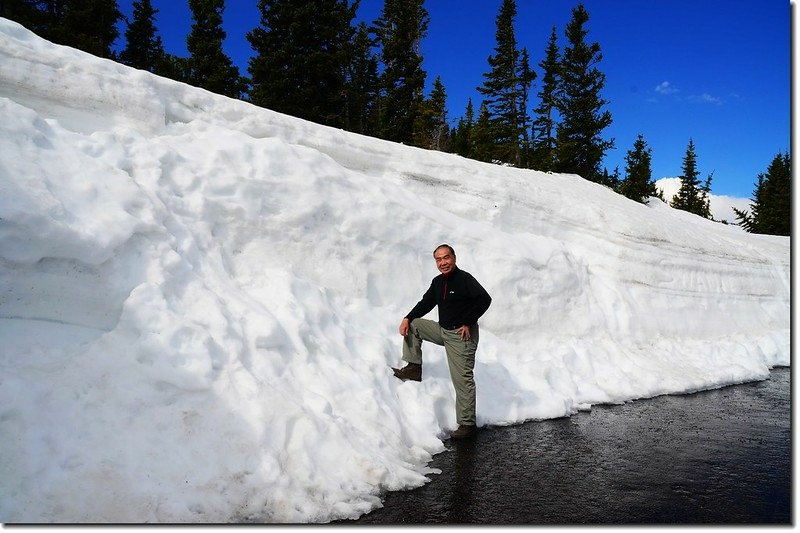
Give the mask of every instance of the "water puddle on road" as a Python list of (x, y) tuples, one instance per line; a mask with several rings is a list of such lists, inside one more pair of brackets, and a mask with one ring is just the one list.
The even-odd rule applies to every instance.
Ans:
[(468, 442), (447, 441), (448, 451), (435, 456), (430, 466), (443, 471), (422, 488), (386, 494), (383, 508), (346, 523), (397, 524), (451, 523), (508, 524), (791, 524), (791, 369), (775, 368), (768, 380), (686, 395), (664, 396), (617, 405), (595, 406), (589, 411), (566, 418), (484, 429)]

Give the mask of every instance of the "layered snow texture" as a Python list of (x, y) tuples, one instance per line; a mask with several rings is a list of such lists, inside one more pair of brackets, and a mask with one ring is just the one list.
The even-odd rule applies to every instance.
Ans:
[(455, 428), (454, 393), (442, 348), (427, 346), (422, 383), (394, 380), (389, 367), (400, 363), (399, 322), (437, 274), (431, 252), (442, 241), (454, 245), (459, 263), (485, 286), (495, 301), (483, 318), (476, 370), (479, 425), (501, 425), (571, 415), (594, 404), (689, 392), (769, 377), (770, 367), (789, 364), (789, 238), (753, 235), (670, 208), (658, 200), (639, 205), (579, 177), (514, 169), (394, 144), (312, 124), (48, 43), (14, 23), (0, 18), (0, 362), (0, 521), (5, 522), (322, 522), (361, 515), (380, 506), (383, 492), (425, 484), (432, 455), (444, 450), (443, 440)]

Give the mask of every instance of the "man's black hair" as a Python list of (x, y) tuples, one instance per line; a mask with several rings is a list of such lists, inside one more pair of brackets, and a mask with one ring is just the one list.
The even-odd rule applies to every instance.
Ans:
[(456, 257), (456, 254), (453, 248), (448, 244), (441, 244), (435, 248), (433, 252), (434, 256), (436, 252), (437, 251), (442, 248), (447, 248), (454, 257)]

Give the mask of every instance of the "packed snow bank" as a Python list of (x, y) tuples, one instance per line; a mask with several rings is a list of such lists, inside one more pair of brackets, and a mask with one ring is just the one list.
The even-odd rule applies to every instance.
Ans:
[(671, 209), (659, 201), (638, 205), (576, 176), (516, 170), (384, 142), (315, 125), (134, 70), (43, 41), (12, 22), (0, 18), (0, 366), (0, 519), (4, 522), (319, 522), (360, 515), (380, 505), (381, 492), (424, 484), (430, 460), (454, 426), (454, 396), (442, 348), (427, 348), (424, 381), (401, 383), (390, 373), (401, 357), (397, 325), (437, 273), (430, 253), (438, 243), (451, 242), (461, 265), (477, 277), (494, 299), (483, 319), (476, 371), (479, 425), (504, 424), (569, 415), (594, 404), (686, 392), (767, 378), (770, 367), (789, 364), (789, 239), (753, 235)]

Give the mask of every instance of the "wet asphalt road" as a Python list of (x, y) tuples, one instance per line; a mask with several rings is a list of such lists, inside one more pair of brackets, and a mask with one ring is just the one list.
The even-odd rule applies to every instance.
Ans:
[(417, 489), (386, 494), (383, 507), (346, 524), (564, 524), (791, 524), (792, 482), (790, 368), (773, 369), (769, 380), (688, 395), (665, 396), (618, 405), (598, 406), (568, 418), (482, 429), (471, 441), (447, 441), (447, 451), (435, 456), (431, 466), (442, 470), (441, 474), (430, 476), (431, 482)]

